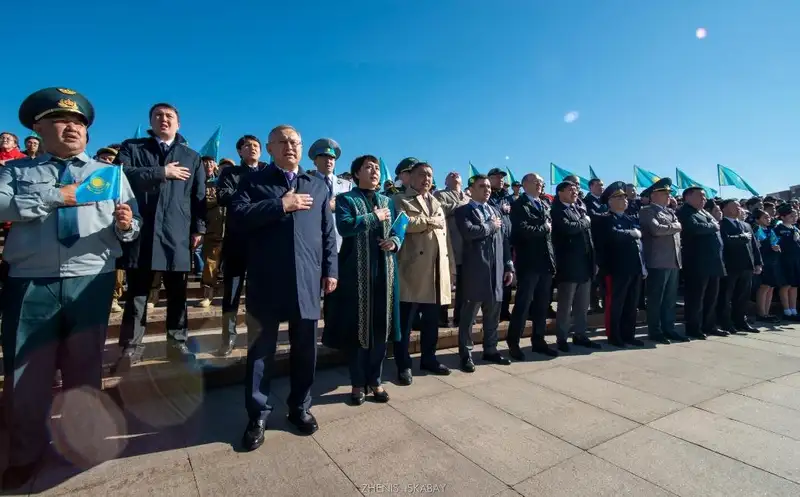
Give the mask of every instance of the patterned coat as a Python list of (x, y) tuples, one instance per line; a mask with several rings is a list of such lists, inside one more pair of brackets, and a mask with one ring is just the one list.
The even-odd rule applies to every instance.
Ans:
[[(379, 239), (389, 239), (395, 242), (398, 250), (401, 246), (400, 240), (390, 234), (391, 226), (397, 216), (393, 201), (383, 194), (375, 192), (375, 200), (380, 208), (388, 208), (391, 212), (391, 218), (381, 222), (373, 211), (372, 203), (358, 188), (336, 196), (336, 225), (343, 240), (339, 255), (339, 279), (336, 291), (326, 297), (325, 329), (323, 335), (323, 345), (337, 349), (370, 348), (374, 339), (400, 340), (399, 301), (399, 285), (396, 252), (374, 251)], [(384, 292), (372, 286), (383, 281), (387, 285)], [(385, 329), (373, 330), (375, 322), (385, 323)], [(374, 319), (375, 313), (384, 313), (379, 320)]]

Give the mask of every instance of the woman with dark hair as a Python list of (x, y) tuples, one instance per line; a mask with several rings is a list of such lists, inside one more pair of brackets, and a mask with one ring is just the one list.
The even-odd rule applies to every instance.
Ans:
[(776, 208), (780, 221), (774, 228), (774, 232), (779, 241), (780, 251), (780, 271), (782, 278), (779, 288), (779, 295), (784, 314), (784, 319), (795, 321), (798, 320), (797, 308), (797, 289), (800, 284), (800, 232), (795, 225), (797, 221), (797, 213), (790, 204), (784, 203)]
[(756, 208), (752, 213), (754, 235), (759, 244), (763, 265), (762, 271), (758, 278), (759, 282), (755, 298), (757, 313), (757, 320), (770, 323), (780, 322), (780, 318), (769, 313), (774, 289), (783, 286), (780, 267), (781, 249), (778, 238), (773, 230), (771, 216), (762, 209)]
[(323, 344), (329, 347), (346, 351), (350, 356), (351, 402), (354, 406), (363, 404), (367, 394), (372, 393), (376, 402), (388, 402), (389, 396), (381, 385), (381, 374), (388, 340), (400, 340), (399, 295), (396, 252), (401, 248), (402, 240), (392, 232), (392, 225), (397, 216), (392, 199), (378, 192), (380, 185), (380, 162), (375, 156), (365, 155), (355, 159), (351, 166), (351, 174), (357, 187), (336, 197), (335, 217), (338, 230), (343, 239), (339, 255), (339, 277), (337, 289), (326, 297), (326, 305), (332, 309), (325, 322)]

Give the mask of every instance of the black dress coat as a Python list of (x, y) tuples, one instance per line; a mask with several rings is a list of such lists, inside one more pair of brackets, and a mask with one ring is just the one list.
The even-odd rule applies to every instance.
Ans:
[(698, 277), (724, 277), (726, 273), (723, 260), (721, 235), (719, 225), (707, 211), (696, 209), (686, 202), (678, 209), (676, 213), (682, 226), (681, 239), (683, 268), (685, 273)]
[(556, 282), (568, 282), (583, 283), (593, 279), (595, 272), (596, 259), (594, 245), (591, 233), (591, 223), (584, 205), (576, 203), (572, 209), (556, 198), (552, 204), (551, 213), (553, 222), (552, 229), (552, 239), (556, 263)]

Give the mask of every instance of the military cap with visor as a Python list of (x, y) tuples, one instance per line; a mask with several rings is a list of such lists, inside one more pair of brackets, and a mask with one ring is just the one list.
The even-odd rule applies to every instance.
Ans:
[(335, 140), (328, 138), (322, 138), (315, 141), (309, 148), (308, 155), (311, 160), (315, 160), (320, 155), (328, 156), (338, 160), (341, 154), (341, 149), (339, 145)]
[(87, 127), (93, 124), (95, 113), (94, 108), (87, 98), (73, 89), (52, 87), (36, 91), (25, 99), (19, 107), (19, 119), (22, 125), (29, 129), (33, 129), (34, 124), (40, 120), (49, 116), (61, 114), (72, 114), (81, 117)]
[(395, 170), (395, 176), (399, 176), (402, 172), (410, 172), (414, 164), (420, 162), (419, 159), (412, 157), (408, 157), (399, 162)]
[(494, 176), (498, 175), (502, 177), (508, 176), (506, 172), (499, 168), (493, 168), (491, 169), (490, 169), (487, 175), (488, 176)]
[(622, 181), (615, 181), (605, 188), (600, 198), (601, 203), (607, 204), (611, 198), (622, 196), (626, 196), (625, 187), (626, 189), (626, 183)]
[(671, 178), (665, 177), (666, 178), (661, 178), (655, 182), (650, 186), (641, 192), (640, 196), (649, 197), (655, 192), (666, 191), (671, 193), (672, 182)]

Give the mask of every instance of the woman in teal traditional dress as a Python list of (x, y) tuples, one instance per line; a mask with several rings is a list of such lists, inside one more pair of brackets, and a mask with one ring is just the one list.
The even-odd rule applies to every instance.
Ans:
[(336, 226), (343, 240), (338, 256), (339, 278), (336, 291), (326, 297), (325, 306), (330, 309), (325, 322), (323, 345), (345, 351), (350, 355), (351, 401), (354, 405), (362, 405), (370, 392), (378, 402), (388, 402), (389, 395), (381, 385), (381, 374), (388, 340), (400, 340), (399, 297), (396, 254), (402, 241), (391, 232), (392, 224), (397, 216), (392, 199), (377, 192), (380, 186), (380, 172), (379, 159), (368, 154), (355, 159), (351, 166), (351, 174), (357, 187), (348, 192), (337, 195), (335, 209)]

